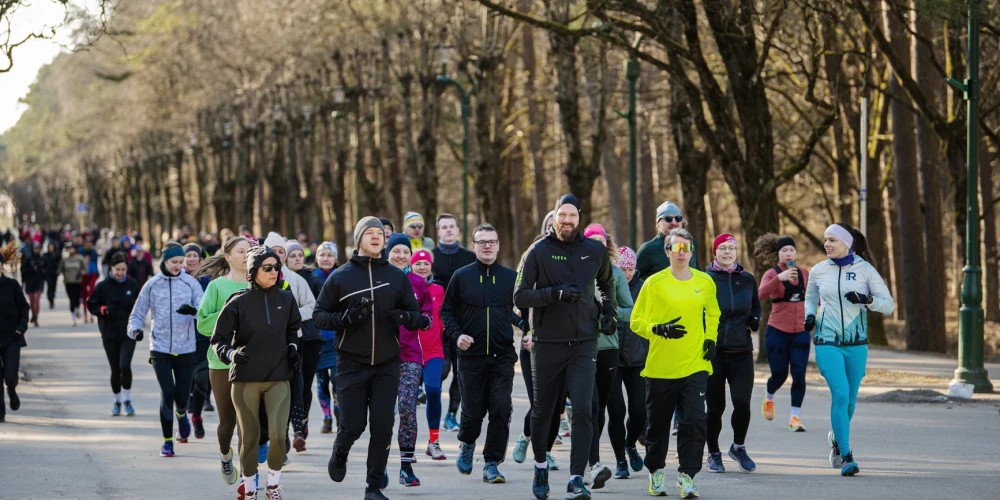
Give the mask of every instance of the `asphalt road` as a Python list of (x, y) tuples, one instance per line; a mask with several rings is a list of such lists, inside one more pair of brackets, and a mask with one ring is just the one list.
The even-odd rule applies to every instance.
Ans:
[[(28, 331), (28, 347), (23, 351), (22, 368), (28, 379), (18, 387), (23, 404), (19, 412), (8, 412), (6, 424), (0, 424), (0, 499), (78, 498), (83, 499), (235, 499), (235, 490), (220, 479), (215, 434), (216, 414), (206, 413), (207, 438), (176, 445), (176, 458), (159, 458), (158, 391), (144, 343), (135, 355), (133, 399), (139, 416), (110, 418), (112, 396), (107, 382), (109, 371), (95, 324), (71, 327), (66, 300), (61, 293), (55, 311), (42, 310), (42, 327)], [(767, 423), (757, 411), (765, 380), (756, 381), (753, 418), (747, 444), (759, 470), (743, 475), (726, 457), (727, 474), (700, 473), (696, 479), (703, 498), (785, 499), (856, 498), (1000, 498), (1000, 412), (996, 403), (936, 404), (914, 405), (859, 403), (852, 430), (856, 457), (863, 471), (858, 477), (844, 478), (827, 466), (828, 393), (825, 387), (810, 384), (802, 417), (809, 432), (789, 433), (784, 425), (789, 402), (787, 388), (778, 394), (776, 421)], [(441, 443), (450, 460), (436, 463), (421, 454), (427, 439), (425, 419), (421, 418), (416, 471), (423, 485), (406, 489), (392, 481), (386, 493), (389, 498), (464, 499), (530, 499), (531, 464), (502, 463), (508, 483), (488, 486), (480, 480), (481, 455), (473, 476), (460, 476), (453, 465), (458, 446), (455, 433), (442, 432)], [(326, 466), (334, 436), (319, 434), (320, 410), (315, 404), (311, 420), (314, 424), (306, 452), (294, 453), (281, 478), (287, 498), (362, 498), (367, 435), (353, 447), (346, 480), (338, 485), (327, 477)], [(596, 499), (620, 499), (646, 496), (646, 473), (641, 471), (628, 480), (611, 480), (605, 489), (593, 492)], [(569, 475), (569, 441), (553, 453), (563, 469), (552, 474), (553, 499), (559, 499)], [(515, 384), (511, 450), (523, 423), (527, 399), (519, 373)], [(394, 441), (389, 470), (394, 480), (399, 452)], [(614, 460), (606, 435), (601, 453), (607, 463)], [(865, 394), (892, 388), (863, 386)], [(724, 429), (721, 443), (729, 443), (732, 430)], [(677, 466), (671, 450), (667, 469)]]

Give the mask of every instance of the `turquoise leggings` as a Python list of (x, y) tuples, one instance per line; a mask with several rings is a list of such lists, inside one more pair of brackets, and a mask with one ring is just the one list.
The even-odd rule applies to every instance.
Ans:
[(865, 374), (868, 346), (861, 345), (842, 347), (838, 346), (818, 345), (815, 352), (815, 359), (820, 372), (826, 381), (831, 393), (831, 423), (842, 457), (851, 453), (850, 440), (850, 423), (855, 411), (859, 387)]

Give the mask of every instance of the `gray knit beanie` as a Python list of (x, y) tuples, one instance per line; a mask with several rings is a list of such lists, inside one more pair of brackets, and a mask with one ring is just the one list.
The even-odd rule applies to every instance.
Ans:
[(358, 222), (354, 231), (354, 240), (355, 248), (359, 248), (361, 239), (366, 230), (373, 228), (377, 228), (381, 231), (384, 231), (384, 226), (378, 218), (371, 216), (366, 216)]

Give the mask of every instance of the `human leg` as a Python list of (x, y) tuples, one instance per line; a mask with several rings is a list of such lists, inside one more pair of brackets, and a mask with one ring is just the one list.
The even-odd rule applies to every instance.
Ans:
[(216, 409), (219, 419), (217, 431), (220, 453), (224, 455), (229, 453), (234, 430), (237, 422), (237, 414), (232, 398), (232, 385), (229, 380), (229, 370), (221, 369), (209, 369), (212, 391), (215, 397)]

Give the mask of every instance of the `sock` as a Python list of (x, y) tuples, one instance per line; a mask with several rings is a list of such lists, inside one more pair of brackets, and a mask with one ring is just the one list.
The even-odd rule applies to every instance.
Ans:
[(121, 393), (114, 393), (115, 403), (121, 403), (122, 401), (121, 397)]
[(130, 389), (123, 389), (122, 392), (123, 397), (124, 401), (129, 402), (131, 401), (130, 394), (131, 393)]
[(547, 462), (542, 462), (540, 463), (536, 462), (535, 467), (541, 469), (547, 469), (548, 465)]
[(576, 475), (571, 475), (570, 477), (570, 481), (572, 481), (578, 478), (582, 480), (582, 476)]
[(227, 462), (232, 460), (232, 456), (228, 453), (224, 454), (220, 454), (220, 458), (221, 462)]
[(163, 441), (167, 442), (171, 442), (173, 441), (173, 437), (167, 437), (163, 439), (165, 440)]
[(411, 449), (407, 450), (402, 450), (402, 448), (400, 452), (401, 460), (401, 464), (408, 464), (414, 462), (414, 450)]
[(801, 408), (799, 407), (791, 407), (790, 413), (790, 417), (798, 417), (800, 414)]
[(745, 449), (745, 444), (739, 444), (733, 443), (732, 446), (734, 449), (739, 450)]
[(243, 477), (244, 488), (246, 493), (256, 492), (257, 487), (255, 477), (247, 477)]
[(439, 429), (430, 429), (429, 432), (429, 437), (430, 435), (429, 442), (432, 443), (437, 442), (439, 438)]
[(267, 482), (267, 486), (270, 487), (278, 486), (281, 473), (280, 469), (276, 471), (271, 469), (268, 473)]
[(774, 401), (774, 394), (771, 394), (766, 392), (766, 400), (772, 402)]

